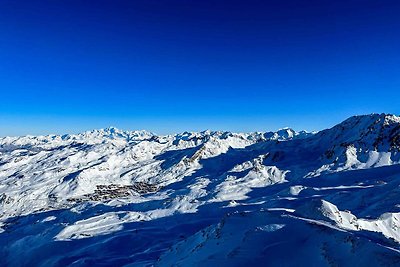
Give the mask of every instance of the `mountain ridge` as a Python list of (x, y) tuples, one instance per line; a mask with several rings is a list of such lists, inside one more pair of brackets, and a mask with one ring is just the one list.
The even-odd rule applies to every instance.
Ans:
[[(314, 236), (304, 251), (322, 259), (323, 265), (342, 262), (332, 250), (336, 246), (344, 250), (344, 254), (355, 263), (360, 256), (371, 258), (367, 253), (380, 253), (373, 262), (390, 259), (387, 265), (396, 265), (400, 249), (400, 204), (396, 201), (400, 195), (400, 153), (398, 142), (400, 135), (400, 117), (388, 114), (371, 114), (352, 117), (330, 128), (316, 133), (297, 132), (287, 127), (276, 132), (236, 133), (217, 131), (189, 132), (161, 136), (145, 131), (122, 131), (113, 127), (89, 131), (75, 135), (53, 135), (33, 137), (6, 137), (0, 139), (0, 246), (0, 258), (5, 259), (7, 265), (25, 265), (27, 260), (38, 261), (34, 253), (41, 253), (41, 264), (61, 265), (72, 264), (78, 255), (84, 260), (81, 265), (104, 261), (112, 265), (134, 264), (143, 266), (168, 265), (173, 260), (182, 265), (205, 264), (203, 260), (210, 259), (211, 264), (221, 263), (224, 259), (234, 265), (255, 255), (242, 249), (257, 246), (270, 247), (276, 242), (285, 242), (284, 235), (294, 235), (287, 241), (295, 247), (305, 234), (294, 234), (299, 228)], [(137, 243), (146, 236), (134, 240), (135, 231), (142, 231), (156, 240)], [(295, 253), (293, 259), (309, 264), (311, 259)], [(113, 240), (124, 243), (129, 249), (119, 251)], [(45, 249), (50, 246), (59, 247), (49, 255)], [(96, 249), (104, 250), (104, 255), (95, 254)], [(276, 263), (284, 259), (280, 257), (271, 259)], [(24, 259), (14, 257), (19, 253), (25, 255)], [(25, 244), (27, 234), (32, 241)], [(320, 227), (329, 232), (319, 232)], [(122, 242), (128, 238), (132, 243)], [(281, 232), (282, 240), (276, 235)], [(246, 240), (247, 232), (251, 238)]]

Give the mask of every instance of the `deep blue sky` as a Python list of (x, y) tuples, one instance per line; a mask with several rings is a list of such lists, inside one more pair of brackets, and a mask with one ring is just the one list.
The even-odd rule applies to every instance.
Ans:
[(0, 136), (13, 135), (74, 132), (113, 125), (125, 129), (146, 129), (161, 133), (169, 133), (187, 130), (217, 129), (238, 131), (271, 130), (286, 126), (301, 129), (316, 130), (331, 126), (350, 115), (375, 112), (400, 113), (400, 1), (330, 1), (326, 0), (312, 1), (266, 1), (170, 1), (75, 1), (71, 0), (25, 1), (1, 0), (0, 5)]

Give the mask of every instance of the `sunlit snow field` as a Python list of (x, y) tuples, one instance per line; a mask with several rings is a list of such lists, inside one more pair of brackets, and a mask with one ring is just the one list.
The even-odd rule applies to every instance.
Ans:
[(286, 128), (275, 132), (259, 133), (203, 132), (161, 136), (143, 131), (123, 131), (113, 128), (92, 131), (76, 135), (8, 137), (0, 138), (0, 263), (11, 266), (91, 266), (95, 265), (116, 266), (214, 266), (226, 264), (230, 266), (299, 266), (306, 263), (315, 266), (396, 266), (400, 265), (400, 118), (392, 115), (373, 114), (352, 117), (332, 128), (317, 133), (299, 132)]

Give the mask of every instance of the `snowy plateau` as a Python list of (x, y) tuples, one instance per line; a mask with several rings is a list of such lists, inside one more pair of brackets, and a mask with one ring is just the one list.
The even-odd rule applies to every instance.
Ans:
[(289, 128), (273, 132), (239, 133), (213, 131), (193, 132), (162, 136), (144, 131), (122, 131), (115, 128), (96, 130), (74, 135), (62, 135), (7, 137), (0, 138), (0, 266), (400, 266), (400, 117), (386, 114), (373, 114), (352, 117), (331, 128), (317, 132), (297, 132)]

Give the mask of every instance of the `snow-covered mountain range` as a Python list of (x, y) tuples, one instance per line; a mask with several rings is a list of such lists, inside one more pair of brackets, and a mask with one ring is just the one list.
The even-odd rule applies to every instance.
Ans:
[(73, 135), (61, 135), (10, 137), (0, 138), (0, 266), (218, 266), (303, 266), (399, 266), (400, 259), (400, 117), (384, 114), (372, 114), (352, 117), (333, 127), (316, 133), (300, 132), (287, 128), (275, 132), (237, 133), (213, 131), (193, 132), (162, 136), (144, 131), (122, 131), (112, 127)]

